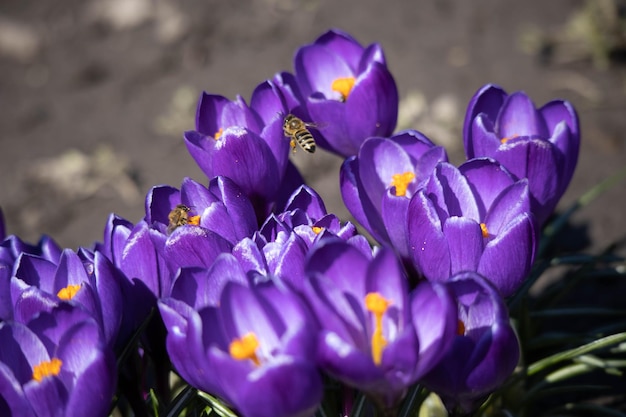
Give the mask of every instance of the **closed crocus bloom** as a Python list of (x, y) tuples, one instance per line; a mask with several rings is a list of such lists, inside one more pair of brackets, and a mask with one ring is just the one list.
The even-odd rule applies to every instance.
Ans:
[[(253, 287), (234, 282), (226, 284), (219, 297), (219, 307), (211, 306), (210, 297), (192, 295), (172, 297), (160, 301), (159, 305), (168, 333), (168, 349), (176, 367), (182, 370), (181, 375), (189, 375), (188, 382), (194, 386), (220, 396), (230, 403), (245, 417), (272, 417), (311, 416), (322, 398), (322, 382), (314, 361), (316, 327), (299, 299), (292, 293), (269, 282)], [(192, 291), (203, 293), (208, 291), (205, 283)], [(174, 339), (181, 339), (181, 344)]]
[(308, 114), (321, 134), (319, 138), (319, 146), (344, 157), (348, 157), (357, 154), (361, 143), (367, 138), (373, 136), (388, 136), (394, 131), (397, 120), (398, 104), (398, 92), (393, 78), (386, 65), (386, 61), (380, 45), (373, 44), (365, 48), (349, 35), (338, 30), (330, 30), (318, 38), (314, 43), (301, 47), (297, 52), (295, 58), (295, 70), (300, 92), (306, 103)]
[(348, 158), (342, 166), (340, 180), (342, 196), (347, 208), (359, 223), (380, 243), (390, 245), (405, 259), (410, 258), (406, 225), (410, 198), (423, 186), (437, 164), (448, 160), (445, 149), (435, 145), (421, 133), (413, 130), (407, 130), (386, 138), (375, 137), (367, 139), (361, 146), (358, 155)]
[(458, 308), (458, 330), (450, 348), (438, 364), (420, 381), (440, 396), (449, 410), (464, 415), (474, 411), (488, 395), (502, 385), (511, 374), (518, 363), (520, 352), (517, 337), (509, 322), (508, 312), (504, 302), (496, 289), (487, 281), (476, 273), (466, 272), (453, 277), (445, 284), (453, 292)]
[(270, 81), (266, 81), (258, 86), (253, 93), (249, 107), (241, 97), (232, 102), (222, 96), (202, 94), (198, 106), (196, 120), (196, 130), (185, 132), (185, 141), (191, 155), (208, 177), (225, 176), (231, 178), (253, 202), (257, 216), (261, 220), (272, 211), (278, 201), (285, 198), (281, 193), (291, 193), (298, 184), (293, 185), (294, 179), (302, 178), (292, 172), (296, 169), (289, 160), (289, 141), (283, 134), (283, 120), (288, 107), (279, 88)]
[(511, 174), (494, 160), (486, 159), (473, 159), (457, 168), (448, 163), (440, 163), (433, 172), (426, 185), (413, 196), (409, 205), (408, 230), (411, 253), (416, 267), (429, 280), (446, 281), (459, 272), (472, 271), (480, 273), (492, 282), (504, 296), (509, 296), (519, 287), (530, 270), (536, 249), (536, 235), (534, 219), (530, 211), (530, 202), (527, 179), (516, 181)]
[(66, 304), (41, 314), (27, 324), (15, 322), (0, 322), (0, 339), (3, 347), (0, 351), (0, 411), (3, 416), (38, 417), (108, 416), (115, 389), (116, 375), (115, 357), (102, 339), (98, 326), (84, 310)]
[(319, 322), (322, 329), (318, 338), (317, 359), (320, 367), (337, 379), (368, 394), (382, 411), (392, 412), (406, 392), (407, 388), (432, 367), (453, 336), (456, 320), (455, 306), (450, 295), (437, 284), (425, 283), (417, 290), (413, 299), (409, 298), (407, 278), (399, 261), (390, 249), (381, 249), (373, 259), (342, 240), (329, 240), (319, 245), (307, 261), (307, 272), (311, 275), (305, 286), (305, 296)]
[(533, 212), (537, 218), (538, 224), (542, 225), (553, 211), (570, 182), (578, 159), (580, 144), (579, 122), (575, 109), (569, 102), (562, 100), (554, 100), (537, 109), (529, 97), (521, 91), (509, 95), (497, 85), (486, 85), (478, 91), (470, 101), (464, 123), (464, 141), (467, 158), (484, 157), (491, 157), (497, 160), (519, 179), (528, 178)]

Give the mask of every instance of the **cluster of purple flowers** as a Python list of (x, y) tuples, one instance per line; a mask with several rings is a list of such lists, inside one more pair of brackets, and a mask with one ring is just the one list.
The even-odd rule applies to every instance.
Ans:
[[(505, 300), (521, 286), (533, 263), (541, 229), (571, 180), (578, 156), (579, 130), (576, 113), (568, 102), (554, 100), (538, 109), (524, 93), (509, 94), (493, 84), (481, 88), (470, 101), (462, 133), (468, 160), (457, 168), (448, 162), (446, 151), (415, 130), (395, 132), (399, 95), (379, 44), (363, 47), (348, 34), (333, 29), (295, 53), (295, 74), (283, 72), (259, 85), (247, 101), (203, 93), (198, 104), (195, 129), (183, 134), (190, 153), (209, 179), (208, 186), (186, 178), (179, 189), (164, 185), (152, 187), (146, 198), (145, 217), (135, 224), (112, 214), (106, 224), (103, 241), (77, 251), (63, 250), (47, 237), (34, 247), (11, 235), (0, 243), (0, 400), (0, 415), (32, 416), (108, 415), (117, 384), (128, 386), (136, 366), (125, 366), (127, 358), (151, 359), (167, 375), (170, 365), (187, 384), (220, 398), (246, 417), (313, 416), (325, 394), (324, 380), (342, 384), (337, 409), (349, 415), (357, 391), (365, 394), (384, 415), (394, 415), (409, 389), (418, 383), (440, 395), (449, 410), (472, 411), (510, 376), (520, 359), (517, 337), (511, 326)], [(377, 243), (374, 248), (353, 224), (328, 213), (319, 195), (307, 185), (290, 159), (290, 141), (282, 127), (288, 113), (306, 122), (319, 147), (345, 158), (340, 174), (340, 189), (349, 212)]]

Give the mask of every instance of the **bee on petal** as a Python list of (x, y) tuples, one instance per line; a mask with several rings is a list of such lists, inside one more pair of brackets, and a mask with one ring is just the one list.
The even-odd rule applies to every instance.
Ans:
[(168, 215), (168, 220), (167, 233), (170, 234), (176, 229), (181, 226), (189, 224), (194, 225), (198, 225), (199, 223), (200, 216), (189, 216), (190, 207), (182, 204), (178, 204), (174, 209), (172, 209)]

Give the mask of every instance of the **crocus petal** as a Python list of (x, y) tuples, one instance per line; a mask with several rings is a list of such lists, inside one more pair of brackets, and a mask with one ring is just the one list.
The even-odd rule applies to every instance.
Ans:
[[(491, 120), (487, 118), (486, 114), (481, 113), (474, 119), (470, 126), (470, 133), (472, 136), (472, 141), (466, 146), (471, 146), (471, 149), (466, 147), (466, 154), (469, 160), (477, 157), (488, 156), (492, 156), (501, 144), (501, 139), (494, 130), (495, 129)], [(475, 155), (470, 158), (469, 155)]]
[(511, 221), (507, 229), (500, 232), (498, 236), (486, 245), (478, 267), (477, 272), (491, 281), (500, 291), (503, 297), (511, 296), (522, 283), (529, 271), (534, 259), (535, 247), (535, 230), (532, 216), (526, 212)]
[(550, 142), (554, 144), (561, 152), (563, 156), (563, 165), (560, 174), (560, 182), (561, 186), (559, 195), (563, 194), (567, 188), (571, 180), (578, 161), (578, 157), (580, 145), (580, 140), (579, 136), (572, 134), (564, 121), (557, 125), (553, 131), (552, 137), (549, 138)]
[(450, 271), (452, 275), (463, 271), (474, 271), (477, 269), (483, 249), (483, 239), (481, 228), (477, 222), (469, 218), (452, 216), (448, 218), (444, 226), (443, 232), (447, 240), (450, 256)]
[(359, 62), (359, 60), (364, 53), (363, 47), (348, 33), (337, 29), (332, 29), (321, 35), (315, 42), (314, 45), (322, 45), (342, 58), (351, 68), (355, 73)]
[(245, 129), (237, 128), (230, 128), (225, 130), (218, 141), (212, 157), (212, 176), (222, 175), (230, 178), (249, 196), (259, 196), (270, 197), (274, 195), (280, 184), (275, 181), (279, 178), (275, 159), (267, 144), (257, 135)]
[(385, 66), (376, 61), (363, 73), (359, 77), (352, 91), (345, 104), (349, 123), (353, 149), (348, 153), (343, 153), (346, 157), (356, 154), (361, 143), (367, 138), (373, 136), (387, 136), (391, 135), (396, 126), (397, 120), (399, 97), (395, 82), (391, 74)]
[(536, 109), (534, 104), (528, 96), (522, 92), (515, 92), (507, 97), (501, 108), (496, 124), (498, 133), (504, 138), (510, 138), (516, 136), (532, 136), (549, 137), (549, 132), (540, 114)]
[(420, 377), (431, 370), (440, 360), (452, 344), (457, 328), (457, 309), (455, 301), (447, 287), (436, 283), (424, 282), (419, 284), (411, 294), (411, 314), (414, 328), (418, 339), (419, 353), (420, 358), (416, 372), (416, 377)]
[(203, 92), (200, 97), (196, 112), (196, 129), (206, 135), (212, 136), (221, 129), (225, 127), (219, 125), (220, 120), (219, 118), (225, 107), (230, 101), (226, 98), (222, 96), (209, 94), (205, 92)]
[(420, 272), (429, 280), (446, 280), (450, 275), (451, 264), (449, 247), (445, 235), (443, 234), (441, 222), (431, 201), (420, 191), (411, 200), (409, 207), (408, 226), (409, 242), (409, 246), (412, 252), (412, 257)]
[(407, 153), (397, 144), (390, 140), (382, 138), (373, 137), (366, 140), (359, 149), (359, 173), (362, 184), (367, 185), (365, 189), (377, 212), (381, 212), (381, 206), (383, 197), (390, 186), (394, 175), (406, 172), (413, 172), (413, 165)]
[(489, 232), (495, 235), (499, 234), (501, 229), (507, 226), (514, 218), (520, 214), (530, 212), (530, 202), (527, 179), (523, 179), (509, 186), (500, 193), (490, 206), (489, 212), (485, 218), (485, 223)]
[(36, 417), (31, 407), (22, 390), (21, 385), (14, 375), (10, 368), (0, 361), (0, 398), (2, 398), (4, 404), (0, 409), (0, 411), (7, 415), (29, 417)]
[(340, 189), (344, 203), (354, 218), (379, 242), (390, 242), (381, 217), (367, 195), (358, 176), (359, 168), (359, 161), (355, 156), (345, 160), (340, 171)]
[[(567, 101), (561, 100), (554, 100), (547, 103), (539, 109), (539, 111), (543, 117), (549, 132), (554, 132), (558, 124), (562, 122), (566, 123), (572, 135), (572, 140), (579, 143), (580, 133), (579, 122), (577, 113), (572, 104)], [(567, 155), (568, 153), (562, 149), (563, 153)]]
[(468, 159), (484, 155), (475, 152), (476, 141), (473, 136), (471, 128), (475, 118), (481, 113), (485, 113), (488, 119), (492, 121), (496, 120), (501, 107), (508, 94), (499, 86), (492, 84), (487, 84), (479, 89), (470, 100), (464, 121), (463, 134), (464, 145)]
[(256, 218), (253, 206), (249, 199), (242, 192), (241, 188), (228, 177), (216, 177), (211, 180), (209, 184), (209, 189), (211, 193), (222, 201), (227, 208), (234, 228), (235, 234), (239, 239), (251, 236), (257, 228)]
[(514, 179), (507, 169), (491, 158), (476, 158), (463, 163), (459, 168), (460, 172), (466, 177), (476, 196), (477, 203), (479, 207), (479, 219), (484, 219), (487, 213), (487, 209), (491, 207), (495, 199), (500, 193), (514, 182)]
[(409, 245), (407, 229), (407, 222), (409, 210), (410, 199), (403, 196), (395, 196), (390, 188), (386, 193), (382, 200), (381, 215), (389, 237), (389, 242), (396, 251), (404, 258), (410, 258)]
[(336, 286), (342, 290), (356, 295), (359, 297), (365, 296), (365, 283), (361, 280), (355, 280), (354, 276), (365, 276), (368, 260), (360, 251), (340, 240), (331, 240), (319, 245), (310, 256), (306, 266), (306, 270), (313, 274), (317, 273), (332, 277)]
[(308, 45), (299, 49), (295, 57), (294, 64), (299, 84), (303, 95), (307, 97), (314, 92), (320, 92), (324, 95), (326, 99), (339, 99), (339, 93), (333, 91), (331, 88), (333, 81), (339, 78), (350, 77), (354, 75), (353, 71), (344, 59), (329, 48), (318, 46), (320, 45)]
[[(166, 242), (164, 250), (164, 255), (171, 270), (176, 270), (181, 267), (199, 266), (210, 267), (214, 260), (220, 253), (229, 252), (233, 246), (228, 241), (217, 234), (201, 227), (195, 226), (183, 226), (176, 229), (169, 237)], [(161, 291), (169, 291), (169, 288), (165, 288)]]
[(286, 102), (280, 89), (271, 81), (264, 81), (255, 88), (252, 94), (250, 102), (250, 106), (261, 118), (264, 125), (267, 125), (276, 119), (280, 119), (282, 122), (282, 118), (288, 110)]
[(509, 169), (517, 178), (529, 178), (529, 186), (532, 199), (531, 203), (533, 212), (537, 218), (539, 224), (543, 224), (554, 208), (560, 197), (559, 193), (560, 181), (558, 173), (563, 165), (563, 156), (556, 152), (556, 148), (550, 143), (542, 139), (519, 140), (513, 139), (500, 147), (494, 158)]
[(242, 415), (252, 415), (260, 417), (279, 417), (308, 416), (314, 413), (322, 397), (323, 387), (320, 375), (312, 362), (285, 357), (286, 358), (277, 358), (275, 363), (269, 363), (251, 374), (244, 384), (230, 384), (230, 395), (239, 406)]

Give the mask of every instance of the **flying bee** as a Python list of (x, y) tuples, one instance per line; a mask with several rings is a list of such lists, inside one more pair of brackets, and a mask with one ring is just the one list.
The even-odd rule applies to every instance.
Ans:
[(189, 214), (190, 208), (182, 204), (178, 204), (175, 208), (171, 210), (168, 216), (169, 223), (167, 227), (167, 233), (170, 234), (177, 228), (181, 226), (185, 225), (189, 223)]
[(308, 128), (309, 127), (315, 127), (316, 125), (312, 123), (307, 123), (292, 114), (289, 114), (285, 117), (283, 127), (284, 135), (291, 138), (290, 144), (294, 153), (296, 150), (296, 143), (305, 151), (309, 153), (314, 153), (316, 149), (316, 144), (314, 138)]

